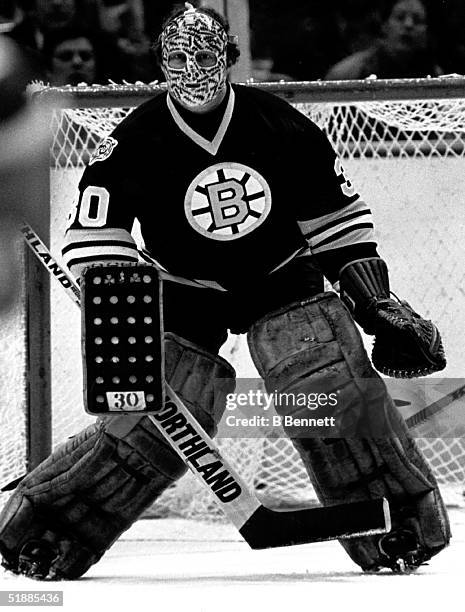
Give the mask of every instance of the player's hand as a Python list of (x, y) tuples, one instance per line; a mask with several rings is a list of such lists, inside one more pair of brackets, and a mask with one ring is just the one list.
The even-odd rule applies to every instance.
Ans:
[(374, 335), (375, 339), (372, 355), (373, 366), (380, 372), (393, 377), (410, 378), (427, 375), (445, 368), (446, 362), (440, 333), (434, 324), (420, 316), (407, 302), (396, 300), (391, 297), (387, 264), (380, 258), (369, 258), (352, 262), (345, 266), (340, 274), (341, 298), (349, 308), (354, 318), (367, 334)]
[(430, 321), (423, 318), (411, 308), (407, 302), (399, 302), (393, 299), (384, 299), (374, 303), (372, 306), (375, 331), (375, 340), (372, 353), (373, 366), (380, 372), (389, 376), (404, 378), (410, 378), (427, 375), (445, 368), (446, 362), (444, 351), (440, 334), (436, 326)]

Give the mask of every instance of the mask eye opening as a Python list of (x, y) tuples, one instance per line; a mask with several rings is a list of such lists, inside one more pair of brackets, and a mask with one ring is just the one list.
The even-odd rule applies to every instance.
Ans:
[(177, 50), (179, 51), (173, 51), (167, 54), (167, 65), (170, 69), (177, 70), (182, 70), (186, 67), (187, 63), (187, 54), (183, 51)]
[(212, 51), (201, 50), (195, 53), (195, 60), (199, 67), (204, 68), (213, 68), (217, 66), (218, 62), (218, 58), (217, 54)]

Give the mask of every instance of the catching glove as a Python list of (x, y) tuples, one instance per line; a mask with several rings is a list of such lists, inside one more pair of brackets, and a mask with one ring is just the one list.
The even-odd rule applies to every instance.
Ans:
[(386, 375), (399, 378), (410, 378), (428, 375), (445, 368), (446, 362), (441, 337), (437, 328), (431, 321), (423, 319), (407, 302), (393, 299), (390, 292), (388, 272), (386, 264), (380, 257), (352, 262), (342, 269), (340, 275), (341, 298), (351, 311), (355, 319), (367, 333), (375, 336), (372, 354), (373, 365), (380, 372)]

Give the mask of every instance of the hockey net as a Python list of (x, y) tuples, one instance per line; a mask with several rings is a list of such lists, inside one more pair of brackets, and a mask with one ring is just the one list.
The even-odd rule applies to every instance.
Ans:
[[(430, 81), (359, 83), (353, 88), (328, 83), (280, 84), (269, 88), (285, 97), (326, 132), (343, 160), (344, 169), (373, 210), (382, 254), (389, 264), (394, 292), (405, 298), (427, 318), (434, 320), (442, 332), (448, 358), (448, 369), (425, 391), (400, 388), (399, 397), (409, 396), (407, 419), (430, 404), (445, 404), (440, 411), (449, 415), (452, 424), (462, 384), (462, 343), (465, 336), (465, 267), (465, 247), (463, 242), (465, 178), (465, 99), (451, 92), (465, 91), (464, 83)], [(72, 89), (73, 102), (55, 113), (52, 120), (53, 142), (51, 157), (50, 251), (58, 258), (67, 215), (72, 209), (79, 178), (94, 148), (136, 106), (154, 94), (149, 86), (97, 86)], [(25, 471), (30, 453), (28, 413), (28, 402), (34, 401), (25, 383), (34, 363), (28, 363), (26, 341), (32, 341), (26, 314), (28, 288), (34, 280), (26, 276), (24, 294), (17, 308), (2, 323), (0, 354), (2, 373), (0, 385), (1, 415), (6, 433), (0, 443), (0, 484), (10, 481)], [(45, 361), (51, 389), (50, 407), (44, 409), (44, 419), (51, 418), (52, 447), (93, 420), (83, 411), (79, 313), (58, 285), (51, 284), (50, 353)], [(275, 506), (304, 505), (316, 499), (300, 460), (282, 432), (274, 430), (272, 437), (233, 439), (222, 437), (220, 426), (219, 445), (266, 504)], [(443, 421), (436, 433), (434, 416), (420, 422), (415, 429), (420, 444), (445, 490), (449, 503), (461, 503), (465, 477), (465, 437), (451, 437)], [(151, 512), (157, 516), (172, 515), (217, 518), (221, 512), (189, 473), (165, 493)], [(257, 376), (247, 352), (244, 336), (231, 337), (221, 353), (234, 365), (240, 377), (249, 379)], [(452, 393), (450, 402), (441, 400)]]

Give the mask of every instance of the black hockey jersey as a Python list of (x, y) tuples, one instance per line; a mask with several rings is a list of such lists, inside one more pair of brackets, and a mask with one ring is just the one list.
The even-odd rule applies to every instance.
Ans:
[(355, 246), (357, 257), (372, 255), (375, 250), (371, 213), (348, 179), (329, 141), (317, 126), (285, 101), (256, 88), (232, 85), (211, 141), (190, 126), (166, 93), (160, 94), (131, 113), (96, 150), (79, 184), (79, 199), (66, 234), (63, 257), (73, 273), (78, 274), (83, 265), (104, 259), (137, 260), (137, 251), (131, 232), (134, 220), (138, 219), (147, 251), (170, 273), (190, 278), (215, 281), (226, 288), (237, 285), (242, 278), (248, 283), (277, 269), (294, 257), (309, 252), (317, 257), (324, 270), (325, 256), (348, 253), (337, 265), (344, 265), (344, 259), (352, 260)]

